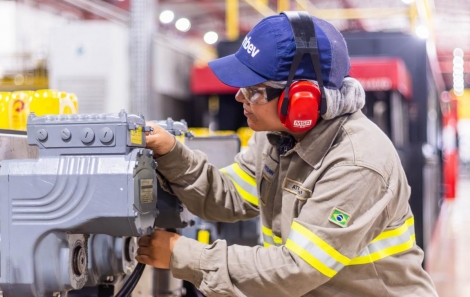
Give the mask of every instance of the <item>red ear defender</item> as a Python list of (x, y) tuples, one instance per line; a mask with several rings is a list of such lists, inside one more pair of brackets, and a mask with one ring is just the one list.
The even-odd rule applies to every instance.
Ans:
[(278, 102), (278, 114), (281, 121), (286, 128), (293, 132), (304, 132), (309, 130), (314, 127), (319, 117), (319, 111), (321, 99), (321, 93), (319, 87), (314, 83), (307, 81), (297, 81), (292, 83), (288, 93), (289, 102), (287, 116), (283, 116), (281, 112), (281, 107), (284, 100), (285, 90), (281, 95)]

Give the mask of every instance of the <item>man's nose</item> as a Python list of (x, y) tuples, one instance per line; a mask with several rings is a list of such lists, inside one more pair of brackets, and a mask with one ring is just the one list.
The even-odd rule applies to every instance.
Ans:
[(236, 101), (237, 101), (244, 104), (249, 104), (249, 102), (245, 97), (241, 91), (242, 90), (238, 90), (238, 91), (235, 96)]

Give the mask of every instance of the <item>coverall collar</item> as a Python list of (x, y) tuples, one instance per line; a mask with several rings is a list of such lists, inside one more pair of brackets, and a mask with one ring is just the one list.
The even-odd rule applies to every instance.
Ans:
[[(349, 114), (329, 120), (320, 119), (314, 128), (309, 131), (301, 141), (297, 143), (293, 149), (303, 160), (315, 169), (319, 168), (324, 158), (332, 146), (339, 132), (349, 116)], [(293, 137), (284, 132), (269, 132), (267, 135), (268, 140), (273, 146), (277, 146), (283, 137)]]

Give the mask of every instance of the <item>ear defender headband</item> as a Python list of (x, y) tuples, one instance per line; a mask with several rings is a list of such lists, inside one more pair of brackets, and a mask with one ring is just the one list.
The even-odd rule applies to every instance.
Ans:
[[(318, 120), (320, 115), (324, 115), (327, 111), (326, 100), (321, 70), (321, 66), (316, 35), (314, 24), (309, 14), (305, 12), (289, 11), (282, 12), (289, 20), (293, 33), (296, 46), (295, 55), (290, 69), (286, 87), (280, 97), (278, 104), (278, 114), (281, 121), (286, 128), (293, 132), (305, 132), (313, 128)], [(292, 83), (296, 72), (304, 55), (310, 55), (318, 85), (305, 80)]]

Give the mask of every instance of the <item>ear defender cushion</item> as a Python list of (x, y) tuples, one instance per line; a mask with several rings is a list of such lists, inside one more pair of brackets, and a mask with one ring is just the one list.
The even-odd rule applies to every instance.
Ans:
[(315, 125), (319, 117), (319, 111), (321, 99), (321, 92), (317, 85), (308, 81), (297, 81), (291, 84), (289, 91), (289, 103), (287, 116), (283, 116), (281, 113), (281, 107), (284, 99), (285, 91), (282, 93), (278, 102), (278, 114), (281, 121), (286, 128), (293, 132), (304, 132), (312, 129)]

